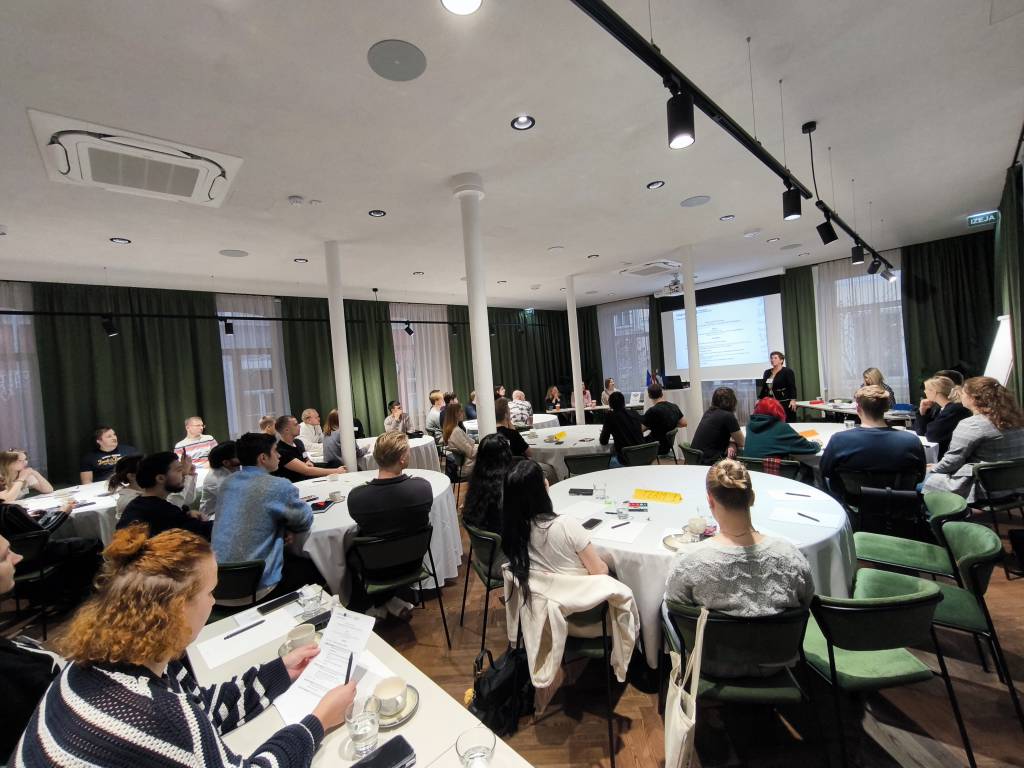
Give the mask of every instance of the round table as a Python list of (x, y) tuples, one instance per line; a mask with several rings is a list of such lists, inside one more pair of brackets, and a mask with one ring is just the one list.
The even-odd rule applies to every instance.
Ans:
[[(294, 545), (312, 559), (333, 590), (342, 595), (347, 595), (346, 572), (346, 552), (356, 531), (357, 526), (348, 513), (347, 500), (332, 503), (324, 512), (315, 514), (312, 528), (309, 532), (296, 535)], [(457, 577), (463, 551), (455, 500), (450, 481), (442, 472), (410, 468), (405, 474), (426, 479), (431, 483), (434, 499), (429, 515), (433, 531), (430, 548), (440, 582)], [(332, 492), (339, 491), (347, 496), (351, 489), (377, 477), (377, 471), (366, 471), (331, 476), (327, 478), (301, 481), (295, 485), (301, 497), (316, 496), (318, 500), (327, 500)], [(423, 560), (429, 568), (429, 559)]]
[[(598, 440), (602, 427), (598, 425), (572, 425), (570, 426), (549, 428), (536, 430), (522, 434), (530, 447), (530, 455), (534, 460), (550, 464), (554, 469), (559, 481), (564, 480), (570, 475), (563, 459), (567, 456), (598, 453), (611, 454), (611, 446), (601, 446)], [(563, 431), (566, 435), (561, 445), (545, 442), (545, 438), (552, 436)]]
[[(818, 442), (822, 445), (822, 450), (815, 454), (804, 454), (793, 457), (813, 467), (818, 467), (824, 449), (833, 435), (846, 430), (845, 424), (834, 422), (807, 422), (805, 423), (791, 423), (790, 426), (796, 431), (808, 439)], [(924, 448), (926, 463), (930, 464), (938, 462), (938, 443), (928, 442), (924, 436), (918, 436)], [(740, 429), (746, 436), (746, 426)]]
[[(551, 414), (535, 413), (533, 417), (533, 429), (538, 429), (552, 427), (557, 427), (559, 423), (557, 416)], [(474, 437), (478, 432), (478, 420), (464, 420), (463, 425), (467, 433)]]
[(51, 534), (54, 539), (77, 537), (97, 539), (105, 546), (110, 543), (117, 523), (116, 496), (108, 492), (106, 480), (57, 490), (54, 493), (28, 497), (16, 502), (29, 511), (42, 511), (61, 507), (68, 498), (73, 498), (80, 506), (73, 509), (67, 521)]
[[(410, 438), (409, 442), (410, 448), (410, 454), (408, 468), (438, 471), (440, 466), (436, 443), (432, 437), (427, 436), (416, 438)], [(365, 464), (365, 470), (377, 470), (377, 465), (372, 454), (377, 437), (368, 437), (356, 440), (358, 447), (367, 449), (361, 464)]]
[[(631, 587), (638, 608), (648, 664), (654, 669), (661, 644), (660, 610), (667, 578), (676, 554), (661, 543), (667, 534), (680, 532), (690, 518), (699, 514), (712, 522), (705, 491), (706, 467), (649, 466), (619, 468), (576, 477), (551, 487), (550, 494), (556, 513), (584, 519), (599, 518), (603, 522), (591, 532), (592, 542), (619, 580)], [(752, 510), (753, 523), (761, 533), (782, 537), (797, 546), (808, 560), (817, 593), (846, 598), (855, 570), (853, 538), (846, 514), (840, 504), (825, 493), (806, 484), (763, 473), (752, 473), (756, 502)], [(679, 492), (683, 498), (678, 504), (649, 502), (648, 513), (632, 513), (629, 525), (613, 528), (623, 521), (605, 513), (605, 508), (615, 509), (615, 504), (607, 505), (590, 497), (570, 496), (571, 488), (592, 488), (595, 481), (606, 484), (608, 498), (617, 503), (632, 498), (635, 489)]]

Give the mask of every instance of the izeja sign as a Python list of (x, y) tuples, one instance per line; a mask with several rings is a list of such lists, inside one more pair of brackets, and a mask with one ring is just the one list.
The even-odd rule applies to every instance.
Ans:
[(989, 211), (970, 215), (967, 219), (968, 227), (974, 227), (985, 226), (998, 223), (999, 211)]

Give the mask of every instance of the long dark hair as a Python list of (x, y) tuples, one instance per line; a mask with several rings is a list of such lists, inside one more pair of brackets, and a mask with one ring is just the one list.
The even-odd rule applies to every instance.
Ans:
[(547, 491), (543, 472), (538, 464), (531, 460), (523, 460), (516, 463), (509, 472), (505, 480), (502, 513), (502, 549), (508, 559), (511, 570), (521, 586), (525, 602), (531, 597), (528, 582), (530, 568), (529, 545), (531, 530), (535, 523), (554, 519), (554, 513), (552, 503)]
[(123, 486), (129, 485), (131, 478), (128, 476), (137, 474), (139, 464), (143, 457), (141, 454), (121, 457), (115, 465), (114, 471), (108, 481), (108, 491), (115, 492)]
[(500, 512), (505, 478), (513, 461), (509, 440), (500, 434), (491, 434), (483, 438), (479, 445), (469, 482), (469, 489), (463, 506), (463, 519), (468, 525), (489, 530), (489, 520), (497, 519), (492, 510)]

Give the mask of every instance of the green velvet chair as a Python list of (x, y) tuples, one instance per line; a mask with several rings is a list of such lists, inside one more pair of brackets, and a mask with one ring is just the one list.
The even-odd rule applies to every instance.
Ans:
[(579, 627), (590, 627), (600, 622), (601, 629), (599, 637), (578, 637), (571, 635), (567, 637), (563, 657), (563, 664), (580, 659), (600, 659), (605, 667), (606, 687), (606, 715), (610, 762), (611, 768), (615, 768), (616, 762), (615, 740), (613, 727), (614, 713), (614, 704), (612, 694), (611, 642), (608, 632), (608, 604), (605, 602), (587, 611), (569, 615), (565, 618), (569, 624)]
[[(779, 469), (778, 476), (793, 480), (797, 480), (802, 465), (799, 461), (791, 460), (779, 460)], [(750, 472), (758, 472), (765, 473), (764, 464), (764, 459), (739, 456), (737, 460), (743, 464)]]
[(611, 453), (594, 453), (590, 454), (568, 455), (564, 457), (564, 461), (567, 468), (569, 477), (573, 477), (599, 471), (607, 470), (610, 467)]
[(502, 551), (500, 535), (474, 527), (464, 523), (470, 541), (459, 626), (464, 624), (464, 619), (470, 571), (474, 571), (485, 587), (485, 592), (481, 647), (481, 652), (484, 650), (488, 623), (489, 595), (492, 590), (502, 588), (503, 582), (501, 567), (507, 560)]
[(950, 522), (943, 528), (949, 551), (955, 561), (962, 586), (938, 584), (944, 599), (935, 612), (934, 622), (936, 626), (958, 630), (972, 634), (977, 639), (982, 636), (989, 644), (999, 679), (1007, 685), (1013, 705), (1022, 728), (1024, 730), (1024, 712), (1003, 653), (984, 597), (994, 568), (1005, 557), (1001, 540), (997, 534), (985, 526), (967, 522)]
[(843, 763), (847, 765), (840, 696), (841, 692), (861, 694), (932, 680), (932, 670), (906, 648), (930, 644), (934, 647), (947, 693), (970, 764), (973, 768), (976, 764), (946, 665), (932, 622), (942, 595), (938, 584), (911, 576), (874, 569), (861, 569), (856, 573), (853, 598), (834, 598), (816, 595), (811, 604), (812, 620), (808, 622), (803, 644), (804, 657), (808, 666), (831, 684)]
[(998, 513), (1015, 509), (1024, 511), (1024, 458), (1009, 461), (987, 462), (974, 465), (973, 472), (976, 487), (974, 507), (991, 514), (993, 527), (998, 535)]
[(621, 451), (624, 465), (632, 467), (641, 466), (647, 466), (655, 462), (658, 457), (659, 444), (656, 442), (650, 442), (632, 446), (623, 447)]
[(702, 450), (692, 448), (690, 443), (685, 443), (681, 446), (681, 450), (684, 460), (684, 464), (689, 465), (694, 465), (699, 466), (704, 464), (704, 458)]

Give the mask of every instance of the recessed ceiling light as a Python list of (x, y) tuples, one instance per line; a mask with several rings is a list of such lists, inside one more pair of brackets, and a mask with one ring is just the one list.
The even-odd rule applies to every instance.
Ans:
[(309, 200), (309, 205), (312, 206), (318, 206), (322, 204), (322, 200), (316, 199), (313, 199)]
[(296, 263), (303, 264), (308, 263), (309, 259), (299, 257), (292, 260)]
[(759, 229), (753, 229), (747, 231), (743, 233), (743, 237), (748, 239), (753, 238), (760, 234), (761, 230)]
[(810, 253), (808, 252), (803, 252), (799, 254), (798, 253), (798, 258), (802, 258), (805, 257), (810, 256)]
[(560, 290), (561, 292), (565, 292), (566, 290), (566, 288), (565, 287), (561, 287)]
[(649, 190), (654, 190), (659, 189), (665, 186), (666, 182), (663, 180), (654, 180), (647, 183), (645, 187)]
[(290, 205), (297, 207), (303, 205), (305, 199), (300, 195), (290, 195), (287, 199)]
[(108, 239), (115, 244), (131, 244), (132, 241), (130, 239), (122, 237), (112, 237)]
[(615, 296), (615, 292), (609, 292), (608, 295), (611, 296)]
[(541, 284), (531, 284), (530, 287), (531, 290), (538, 290), (541, 288)]
[(510, 124), (512, 128), (519, 131), (523, 131), (531, 129), (535, 125), (536, 121), (532, 116), (525, 114), (521, 114), (512, 120)]
[(425, 272), (421, 271), (414, 271), (412, 274), (415, 276), (423, 276)]
[(777, 242), (781, 239), (778, 237), (771, 237), (766, 240), (766, 242), (770, 244), (773, 243)]
[(564, 250), (564, 246), (558, 245), (554, 245), (547, 248), (548, 252), (555, 252)]
[(369, 216), (376, 218), (378, 218), (386, 216), (386, 211), (379, 209), (373, 209), (368, 212)]
[(680, 204), (681, 206), (687, 208), (697, 207), (709, 203), (712, 197), (705, 195), (697, 195), (684, 199)]
[(802, 247), (802, 244), (798, 243), (791, 243), (780, 247), (780, 250), (793, 250)]
[(727, 214), (727, 215), (720, 216), (720, 221), (726, 222), (730, 222), (736, 219), (735, 215), (731, 214)]
[(225, 249), (219, 251), (220, 255), (228, 257), (239, 258), (248, 256), (248, 252), (243, 250), (235, 249)]
[(593, 295), (598, 293), (598, 291), (596, 290), (590, 290), (585, 292), (588, 295)]
[(599, 254), (591, 254), (587, 256), (587, 259), (590, 260), (599, 258)]
[(497, 283), (500, 284), (507, 284), (508, 281), (506, 280), (498, 280)]
[(450, 12), (456, 15), (469, 15), (477, 11), (481, 7), (482, 0), (441, 0), (443, 7)]

